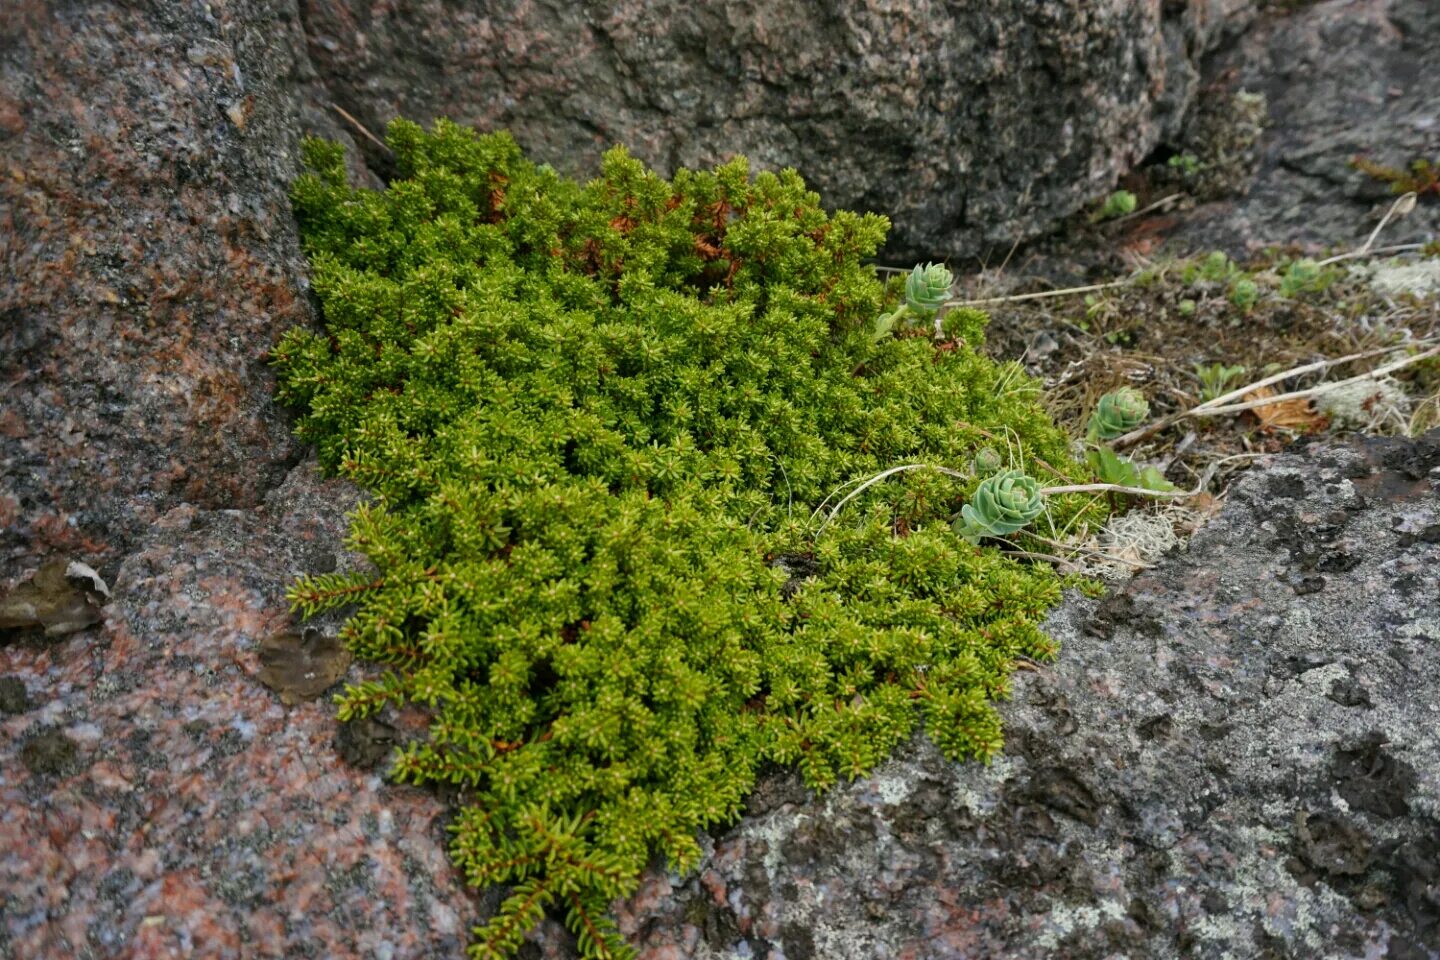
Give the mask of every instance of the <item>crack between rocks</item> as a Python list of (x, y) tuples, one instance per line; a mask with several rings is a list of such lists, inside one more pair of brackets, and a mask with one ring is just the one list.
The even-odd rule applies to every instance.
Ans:
[[(293, 0), (299, 31), (300, 48), (296, 55), (303, 55), (314, 77), (311, 102), (324, 112), (333, 115), (342, 127), (351, 143), (353, 157), (366, 174), (380, 184), (388, 183), (387, 168), (393, 173), (393, 164), (384, 158), (377, 146), (366, 137), (351, 130), (351, 123), (364, 125), (359, 116), (361, 110), (358, 104), (336, 94), (329, 81), (329, 72), (323, 69), (312, 53), (312, 31), (308, 5), (304, 0)], [(379, 136), (374, 130), (370, 135)]]

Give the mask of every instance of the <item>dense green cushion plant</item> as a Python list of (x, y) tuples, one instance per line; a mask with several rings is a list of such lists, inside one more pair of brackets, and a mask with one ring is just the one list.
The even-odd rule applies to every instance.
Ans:
[[(863, 260), (880, 246), (888, 225), (882, 216), (825, 212), (794, 171), (751, 177), (744, 160), (663, 180), (618, 148), (605, 155), (602, 177), (583, 186), (527, 161), (507, 135), (478, 135), (442, 120), (430, 131), (398, 121), (388, 131), (400, 173), (383, 192), (349, 188), (340, 147), (312, 140), (293, 198), (326, 330), (292, 329), (273, 350), (282, 401), (300, 408), (299, 430), (329, 470), (351, 477), (374, 495), (354, 516), (349, 544), (371, 560), (371, 572), (304, 578), (290, 599), (305, 614), (353, 603), (344, 636), (355, 653), (387, 667), (378, 680), (349, 687), (340, 699), (342, 720), (411, 701), (433, 714), (429, 738), (400, 750), (391, 774), (399, 780), (461, 787), (452, 853), (471, 884), (511, 888), (497, 916), (475, 932), (474, 957), (510, 957), (546, 910), (562, 914), (587, 957), (626, 955), (607, 910), (657, 854), (682, 872), (698, 860), (697, 831), (736, 818), (762, 763), (795, 764), (816, 789), (868, 771), (920, 725), (948, 756), (990, 758), (1002, 744), (996, 710), (1016, 657), (1049, 658), (1055, 649), (1038, 625), (1062, 587), (1056, 574), (962, 539), (949, 524), (979, 481), (918, 469), (869, 487), (819, 532), (812, 511), (876, 472), (906, 462), (967, 468), (987, 435), (1003, 438), (1016, 468), (1081, 474), (1022, 371), (979, 354), (984, 316), (952, 311), (942, 341), (928, 328), (876, 339), (886, 289)], [(1056, 527), (1076, 519), (1086, 501), (1051, 497), (1045, 521)]]

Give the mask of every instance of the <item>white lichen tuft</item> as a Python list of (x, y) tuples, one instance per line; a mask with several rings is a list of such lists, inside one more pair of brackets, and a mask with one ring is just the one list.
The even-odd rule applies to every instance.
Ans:
[(1112, 517), (1100, 531), (1085, 546), (1090, 552), (1078, 559), (1083, 573), (1088, 576), (1109, 579), (1128, 576), (1153, 564), (1168, 551), (1183, 541), (1176, 529), (1194, 528), (1197, 517), (1195, 511), (1175, 503), (1168, 503), (1141, 510), (1134, 510)]
[(1401, 385), (1389, 377), (1376, 380), (1355, 382), (1339, 385), (1320, 394), (1314, 401), (1318, 410), (1330, 418), (1332, 424), (1344, 428), (1372, 431), (1386, 425), (1405, 425), (1410, 418), (1411, 400)]
[(1440, 259), (1427, 258), (1413, 262), (1389, 261), (1375, 265), (1371, 278), (1371, 286), (1378, 293), (1391, 296), (1406, 294), (1423, 297), (1440, 295)]

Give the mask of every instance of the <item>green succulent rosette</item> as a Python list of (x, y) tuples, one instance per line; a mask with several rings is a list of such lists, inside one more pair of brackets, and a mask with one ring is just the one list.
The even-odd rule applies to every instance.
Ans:
[(983, 476), (997, 472), (1004, 467), (1004, 460), (994, 448), (986, 446), (979, 449), (976, 453), (973, 460), (973, 468), (977, 476)]
[(922, 268), (917, 265), (907, 278), (905, 291), (907, 307), (911, 310), (926, 314), (933, 314), (939, 311), (949, 298), (953, 279), (952, 273), (942, 264), (931, 263)]
[(1139, 391), (1128, 386), (1101, 396), (1089, 422), (1088, 435), (1093, 440), (1112, 440), (1139, 426), (1149, 414), (1149, 404)]
[(1043, 510), (1043, 497), (1035, 479), (1018, 470), (1004, 470), (981, 481), (970, 501), (962, 507), (960, 520), (956, 523), (956, 532), (974, 544), (984, 537), (1001, 537), (1016, 532), (1031, 523)]

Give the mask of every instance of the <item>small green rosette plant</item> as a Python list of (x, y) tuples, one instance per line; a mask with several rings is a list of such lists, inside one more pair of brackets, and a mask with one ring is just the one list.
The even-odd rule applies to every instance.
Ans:
[(961, 517), (955, 527), (957, 533), (975, 545), (984, 537), (1003, 537), (1022, 529), (1037, 518), (1043, 510), (1043, 496), (1035, 479), (1018, 470), (1003, 470), (988, 477), (979, 484), (970, 502), (962, 506)]
[(1089, 422), (1088, 436), (1091, 441), (1109, 441), (1121, 436), (1140, 425), (1149, 414), (1149, 403), (1137, 389), (1124, 387), (1106, 394), (1100, 398)]
[(948, 299), (953, 281), (953, 273), (942, 264), (931, 263), (922, 268), (918, 264), (907, 277), (905, 290), (907, 307), (914, 311), (926, 314), (933, 314), (939, 311)]
[(949, 298), (954, 278), (952, 272), (942, 264), (930, 263), (923, 267), (917, 265), (906, 278), (905, 289), (905, 301), (893, 312), (880, 316), (875, 322), (872, 339), (877, 342), (887, 338), (908, 315), (923, 320), (931, 320), (943, 309)]

